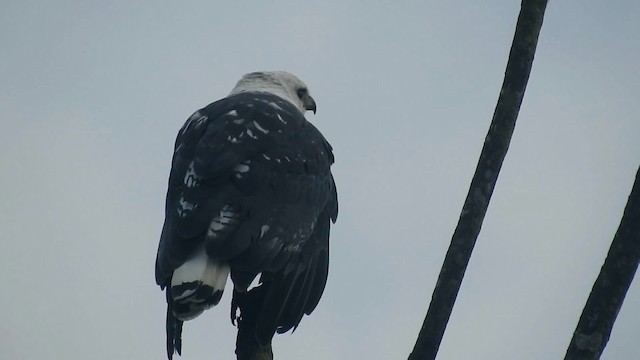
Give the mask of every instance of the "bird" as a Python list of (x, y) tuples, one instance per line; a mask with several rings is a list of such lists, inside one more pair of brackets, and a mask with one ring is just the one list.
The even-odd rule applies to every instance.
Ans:
[[(332, 147), (319, 130), (304, 117), (307, 110), (316, 113), (316, 103), (305, 83), (293, 74), (283, 71), (257, 71), (243, 75), (228, 96), (212, 103), (192, 114), (179, 131), (175, 143), (165, 204), (165, 217), (159, 242), (155, 267), (156, 282), (165, 293), (167, 303), (166, 324), (166, 351), (169, 359), (182, 352), (182, 328), (184, 323), (219, 303), (229, 276), (233, 284), (231, 320), (234, 325), (250, 315), (254, 317), (250, 332), (258, 346), (270, 347), (273, 336), (297, 328), (304, 314), (309, 315), (316, 307), (324, 291), (328, 275), (330, 226), (336, 222), (338, 211), (337, 191), (331, 169), (334, 159)], [(252, 308), (242, 306), (253, 301)]]

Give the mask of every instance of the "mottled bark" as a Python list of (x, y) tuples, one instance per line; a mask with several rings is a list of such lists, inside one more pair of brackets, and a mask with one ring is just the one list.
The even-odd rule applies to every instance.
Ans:
[(599, 275), (594, 284), (575, 331), (565, 356), (565, 360), (582, 360), (599, 359), (609, 339), (612, 328), (634, 276), (640, 261), (640, 168), (639, 168), (619, 226)]
[(493, 117), (467, 197), (435, 287), (426, 317), (409, 360), (418, 360), (435, 359), (440, 344), (468, 263), (485, 215), (502, 164), (508, 149), (530, 72), (547, 2), (546, 0), (523, 0), (521, 6), (521, 10), (519, 15), (502, 86)]
[[(273, 353), (271, 343), (267, 346), (260, 346), (256, 339), (256, 322), (258, 313), (263, 302), (267, 289), (263, 286), (259, 286), (244, 294), (240, 294), (234, 291), (232, 303), (232, 319), (237, 321), (238, 331), (236, 343), (236, 351), (237, 360), (273, 360)], [(240, 310), (240, 316), (235, 319), (236, 310)]]

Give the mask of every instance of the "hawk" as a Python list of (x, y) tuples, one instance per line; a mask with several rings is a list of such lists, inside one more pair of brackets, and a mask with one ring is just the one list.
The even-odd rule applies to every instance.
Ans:
[[(283, 333), (296, 328), (304, 314), (310, 314), (316, 307), (324, 290), (328, 274), (330, 225), (336, 221), (338, 210), (336, 187), (330, 168), (334, 161), (332, 148), (322, 134), (303, 116), (306, 110), (316, 112), (316, 104), (305, 84), (293, 74), (280, 71), (248, 73), (241, 78), (228, 96), (197, 111), (188, 119), (177, 135), (166, 197), (165, 218), (157, 254), (155, 272), (157, 284), (166, 291), (167, 309), (166, 331), (168, 358), (181, 353), (181, 334), (183, 322), (194, 318), (220, 301), (229, 275), (233, 283), (231, 318), (234, 323), (252, 315), (251, 331), (258, 346), (269, 346), (275, 333)], [(249, 287), (255, 279), (259, 279), (256, 287)]]

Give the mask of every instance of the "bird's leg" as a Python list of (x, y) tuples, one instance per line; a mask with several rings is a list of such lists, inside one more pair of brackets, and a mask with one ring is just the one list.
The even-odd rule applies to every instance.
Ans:
[(256, 326), (257, 316), (266, 294), (266, 286), (259, 286), (245, 293), (241, 293), (234, 290), (232, 304), (232, 320), (235, 319), (236, 310), (240, 309), (240, 315), (237, 319), (238, 333), (236, 343), (236, 350), (237, 360), (273, 360), (273, 354), (271, 344), (267, 346), (260, 346), (256, 339)]

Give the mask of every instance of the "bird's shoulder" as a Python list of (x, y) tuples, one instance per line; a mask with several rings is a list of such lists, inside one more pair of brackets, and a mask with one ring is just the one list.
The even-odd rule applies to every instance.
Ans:
[(174, 152), (174, 161), (191, 160), (195, 169), (204, 177), (215, 177), (248, 159), (271, 149), (289, 148), (293, 145), (301, 146), (308, 145), (301, 141), (294, 145), (291, 140), (299, 141), (300, 135), (305, 134), (312, 138), (321, 137), (320, 132), (307, 122), (302, 112), (289, 102), (273, 94), (245, 92), (233, 95), (215, 102), (197, 111), (187, 120), (177, 136)]

